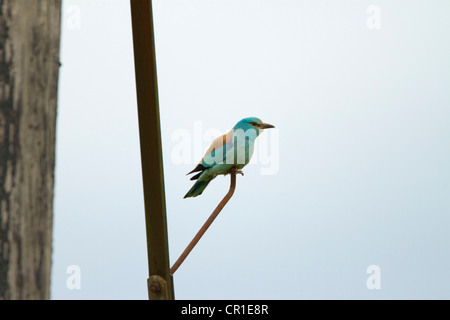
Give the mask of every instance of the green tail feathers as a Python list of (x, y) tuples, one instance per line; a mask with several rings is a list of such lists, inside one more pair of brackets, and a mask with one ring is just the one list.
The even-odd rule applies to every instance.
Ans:
[(197, 180), (195, 184), (193, 186), (184, 197), (185, 198), (191, 197), (195, 197), (201, 194), (208, 185), (209, 184), (211, 180)]

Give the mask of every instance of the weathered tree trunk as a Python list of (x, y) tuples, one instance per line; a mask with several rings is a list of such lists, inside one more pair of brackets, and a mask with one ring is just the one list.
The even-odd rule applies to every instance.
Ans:
[(0, 299), (49, 299), (52, 244), (52, 226), (55, 149), (55, 133), (59, 63), (61, 0), (0, 0), (0, 240)]

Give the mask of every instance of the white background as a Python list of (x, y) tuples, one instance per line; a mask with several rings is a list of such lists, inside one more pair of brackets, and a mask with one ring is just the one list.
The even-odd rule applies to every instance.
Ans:
[[(210, 142), (204, 139), (201, 152), (192, 153), (190, 163), (176, 164), (173, 160), (173, 133), (182, 128), (194, 134), (194, 124), (200, 120), (204, 131), (214, 129), (225, 132), (243, 117), (255, 116), (277, 127), (279, 171), (272, 175), (262, 175), (259, 162), (245, 167), (245, 177), (238, 176), (236, 194), (174, 276), (176, 299), (422, 299), (450, 297), (450, 200), (450, 89), (449, 1), (423, 1), (247, 0), (231, 1), (155, 0), (154, 9), (170, 255), (173, 263), (229, 188), (229, 178), (217, 177), (199, 198), (182, 199), (193, 183), (184, 175), (193, 168)], [(58, 120), (53, 263), (51, 295), (52, 299), (147, 299), (147, 260), (134, 73), (134, 63), (129, 2), (125, 0), (65, 0), (64, 4)], [(381, 267), (381, 289), (368, 289), (366, 268), (372, 264)], [(79, 266), (81, 288), (72, 290), (67, 286), (68, 266)], [(368, 6), (375, 5), (381, 10), (379, 29), (368, 29)], [(267, 131), (260, 138), (270, 142), (273, 136)]]

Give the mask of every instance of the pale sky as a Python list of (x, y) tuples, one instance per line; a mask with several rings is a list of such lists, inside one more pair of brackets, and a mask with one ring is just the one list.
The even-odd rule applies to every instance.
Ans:
[[(154, 11), (170, 257), (172, 265), (227, 191), (230, 178), (217, 177), (199, 198), (182, 199), (193, 183), (184, 175), (193, 169), (215, 134), (225, 133), (244, 117), (255, 116), (278, 127), (259, 136), (253, 163), (244, 168), (245, 177), (238, 176), (236, 193), (174, 276), (176, 299), (450, 299), (450, 143), (450, 44), (448, 40), (450, 3), (445, 0), (398, 1), (274, 0), (192, 1), (154, 0)], [(147, 299), (147, 258), (129, 0), (64, 0), (58, 122), (52, 284), (52, 299)], [(367, 285), (369, 266), (378, 266), (379, 289)], [(70, 265), (78, 267), (80, 289), (68, 285)], [(191, 142), (180, 157), (181, 135)]]

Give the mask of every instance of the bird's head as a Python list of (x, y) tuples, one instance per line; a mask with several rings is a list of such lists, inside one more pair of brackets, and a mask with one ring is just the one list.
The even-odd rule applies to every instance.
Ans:
[(258, 136), (263, 129), (276, 128), (272, 125), (267, 123), (262, 122), (259, 118), (255, 117), (249, 117), (243, 119), (236, 124), (233, 128), (234, 130), (239, 129), (246, 131), (249, 129), (255, 129), (257, 134)]

